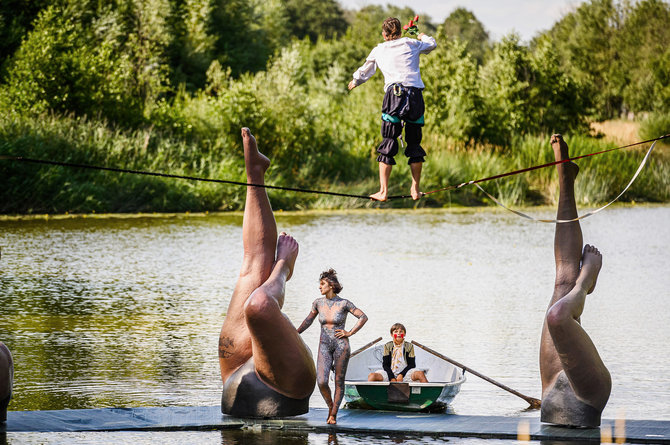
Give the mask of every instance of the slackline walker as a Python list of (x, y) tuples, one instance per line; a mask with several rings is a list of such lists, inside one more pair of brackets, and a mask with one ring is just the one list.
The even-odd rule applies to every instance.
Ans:
[[(599, 212), (609, 206), (620, 198), (634, 182), (645, 165), (653, 150), (657, 141), (670, 138), (670, 133), (659, 137), (618, 147), (582, 155), (562, 160), (529, 167), (441, 188), (426, 192), (422, 192), (422, 196), (450, 190), (456, 190), (469, 185), (474, 185), (498, 205), (523, 218), (537, 222), (550, 223), (566, 223), (580, 220)], [(622, 191), (613, 200), (601, 207), (572, 220), (557, 220), (537, 219), (515, 210), (509, 208), (483, 189), (479, 184), (488, 181), (531, 171), (614, 151), (644, 144), (652, 143), (632, 178)], [(328, 190), (317, 190), (249, 183), (237, 181), (163, 173), (84, 164), (54, 161), (17, 156), (0, 155), (0, 160), (4, 160), (78, 168), (161, 177), (244, 186), (251, 186), (279, 190), (363, 199), (375, 201), (370, 196), (327, 191)], [(387, 200), (400, 199), (410, 199), (411, 195), (388, 196)]]

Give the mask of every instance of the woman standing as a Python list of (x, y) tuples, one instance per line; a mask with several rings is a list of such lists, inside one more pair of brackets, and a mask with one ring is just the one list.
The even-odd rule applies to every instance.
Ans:
[[(313, 302), (311, 311), (298, 329), (298, 333), (304, 332), (313, 322), (318, 314), (321, 325), (321, 332), (317, 362), (317, 384), (329, 409), (328, 424), (336, 424), (337, 413), (344, 394), (345, 376), (350, 355), (349, 337), (359, 331), (367, 321), (367, 316), (350, 301), (339, 297), (342, 287), (338, 280), (336, 270), (330, 269), (321, 274), (319, 287), (322, 297), (317, 299)], [(349, 331), (344, 330), (348, 312), (358, 318), (356, 325)], [(335, 395), (332, 399), (328, 379), (331, 368), (334, 369), (335, 381)]]

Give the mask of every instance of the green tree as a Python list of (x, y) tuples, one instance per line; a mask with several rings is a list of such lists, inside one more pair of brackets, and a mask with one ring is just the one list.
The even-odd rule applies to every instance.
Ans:
[(537, 41), (534, 52), (519, 43), (519, 36), (511, 33), (495, 45), (492, 56), (480, 70), (480, 93), (483, 103), (482, 110), (483, 114), (482, 123), (483, 139), (502, 146), (508, 145), (515, 137), (530, 134), (545, 134), (557, 131), (564, 132), (574, 129), (585, 130), (586, 102), (586, 89), (560, 66), (558, 57), (554, 52), (551, 40), (546, 37)]
[[(422, 77), (425, 84), (424, 97), (426, 104), (427, 132), (438, 132), (457, 142), (467, 143), (471, 140), (480, 140), (481, 100), (479, 93), (479, 83), (477, 65), (471, 55), (467, 52), (465, 42), (458, 40), (452, 40), (440, 45), (422, 61)], [(436, 38), (441, 40), (442, 35), (441, 31)]]
[(625, 108), (635, 111), (670, 110), (670, 29), (668, 25), (670, 21), (670, 5), (666, 2), (658, 0), (643, 0), (634, 4), (626, 11), (625, 20), (615, 42), (620, 58), (618, 66), (625, 79), (622, 94)]
[(1, 100), (7, 108), (26, 113), (37, 113), (51, 111), (103, 117), (118, 122), (135, 122), (141, 114), (141, 102), (127, 92), (132, 82), (128, 62), (117, 57), (116, 39), (106, 37), (114, 34), (112, 20), (93, 20), (74, 2), (67, 7), (50, 6), (40, 13), (31, 32), (10, 62), (8, 69), (8, 82), (2, 89)]
[(531, 76), (531, 69), (528, 49), (520, 44), (520, 39), (518, 35), (512, 34), (505, 37), (494, 46), (493, 54), (486, 64), (480, 68), (480, 95), (483, 101), (483, 110), (485, 117), (483, 124), (484, 139), (499, 145), (506, 145), (512, 140), (513, 136), (528, 132), (531, 123), (527, 107)]
[(171, 12), (171, 6), (168, 0), (126, 0), (120, 9), (123, 18), (127, 36), (119, 57), (129, 61), (132, 71), (131, 76), (133, 89), (132, 94), (141, 100), (145, 109), (150, 108), (169, 88), (170, 67), (168, 63), (167, 51), (172, 42), (172, 33), (168, 25)]
[(214, 59), (214, 51), (217, 37), (213, 31), (212, 12), (214, 6), (212, 0), (186, 0), (175, 5), (175, 13), (172, 18), (170, 26), (176, 33), (170, 49), (171, 58), (170, 63), (173, 68), (173, 80), (175, 84), (185, 83), (190, 91), (205, 86), (206, 72)]
[(281, 0), (283, 7), (288, 19), (286, 25), (290, 31), (290, 34), (300, 39), (307, 37), (314, 43), (320, 35), (321, 37), (332, 38), (342, 34), (346, 31), (348, 24), (345, 19), (343, 12), (336, 0)]
[(213, 31), (216, 36), (215, 51), (215, 57), (222, 66), (230, 67), (233, 76), (238, 76), (242, 73), (259, 71), (265, 68), (268, 60), (276, 48), (270, 47), (271, 38), (263, 27), (265, 23), (262, 9), (258, 7), (255, 3), (244, 0), (214, 0), (214, 6), (212, 12)]
[(614, 42), (622, 21), (621, 9), (611, 0), (591, 0), (580, 5), (576, 11), (568, 14), (555, 24), (548, 33), (563, 68), (575, 79), (589, 89), (588, 94), (593, 100), (593, 116), (599, 118), (609, 118), (620, 115), (622, 103), (621, 87), (624, 83), (621, 68), (617, 61), (620, 57)]
[(561, 67), (560, 61), (553, 48), (551, 41), (547, 37), (539, 39), (534, 50), (530, 55), (530, 64), (531, 76), (526, 108), (531, 115), (527, 123), (529, 132), (536, 134), (564, 133), (573, 130), (587, 131), (586, 117), (588, 100), (586, 96), (586, 89)]
[(472, 12), (462, 7), (458, 7), (443, 21), (442, 28), (447, 38), (460, 40), (466, 43), (466, 51), (481, 65), (484, 61), (486, 55), (490, 50), (489, 34), (485, 29), (483, 25), (475, 16)]
[(250, 2), (239, 0), (173, 0), (175, 12), (172, 16), (170, 27), (174, 30), (176, 36), (169, 51), (173, 68), (173, 85), (185, 84), (187, 90), (192, 92), (205, 87), (207, 71), (214, 62), (223, 67), (229, 68), (235, 77), (245, 72), (255, 72), (265, 68), (270, 57), (289, 42), (291, 29), (288, 25), (287, 12), (281, 0), (273, 0)]
[(32, 28), (33, 22), (37, 17), (39, 12), (49, 4), (54, 2), (47, 0), (3, 0), (0, 4), (0, 67), (12, 55), (18, 50), (22, 40)]

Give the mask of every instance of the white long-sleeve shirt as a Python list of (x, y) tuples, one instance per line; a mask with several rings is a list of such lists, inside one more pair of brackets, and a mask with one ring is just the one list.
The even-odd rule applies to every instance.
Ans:
[(419, 69), (419, 54), (427, 54), (436, 48), (436, 40), (432, 37), (424, 35), (419, 40), (406, 37), (383, 42), (372, 49), (365, 62), (353, 75), (356, 85), (360, 85), (371, 78), (375, 73), (378, 66), (381, 71), (385, 81), (384, 92), (388, 89), (391, 84), (398, 83), (410, 87), (424, 88)]

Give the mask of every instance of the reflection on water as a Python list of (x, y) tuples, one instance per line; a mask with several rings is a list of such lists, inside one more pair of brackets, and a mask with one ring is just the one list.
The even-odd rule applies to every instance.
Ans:
[[(0, 432), (0, 444), (24, 444), (28, 445), (57, 444), (126, 443), (136, 445), (152, 444), (173, 445), (193, 444), (206, 445), (353, 445), (370, 444), (381, 445), (410, 444), (433, 444), (490, 445), (506, 445), (523, 443), (515, 440), (505, 440), (474, 438), (432, 436), (374, 435), (319, 433), (303, 431), (261, 430), (248, 429), (246, 430), (232, 430), (197, 432), (172, 431), (168, 432), (103, 432), (69, 433), (9, 433), (3, 442), (3, 434)], [(594, 443), (586, 441), (541, 441), (536, 443), (543, 445), (588, 445)]]
[[(219, 403), (221, 386), (216, 353), (218, 334), (241, 262), (241, 214), (228, 215), (0, 221), (0, 337), (13, 351), (16, 368), (15, 396), (10, 410), (137, 406), (212, 405)], [(529, 396), (540, 397), (538, 346), (543, 317), (553, 284), (553, 226), (529, 223), (505, 212), (469, 211), (375, 211), (277, 215), (279, 229), (293, 233), (301, 245), (294, 278), (288, 283), (284, 310), (295, 325), (304, 319), (318, 293), (318, 273), (331, 266), (337, 270), (344, 287), (342, 294), (366, 312), (371, 319), (351, 341), (352, 351), (379, 336), (388, 337), (388, 326), (399, 320), (407, 326), (409, 337)], [(614, 387), (604, 418), (613, 418), (624, 408), (628, 418), (670, 419), (670, 356), (666, 345), (670, 334), (670, 279), (667, 275), (670, 210), (668, 206), (609, 209), (583, 222), (585, 242), (593, 243), (604, 253), (604, 265), (596, 291), (589, 297), (582, 320), (612, 374)], [(468, 380), (451, 408), (458, 414), (537, 416), (537, 411), (526, 412), (527, 403), (467, 373)], [(319, 329), (311, 329), (302, 334), (312, 351), (317, 352)], [(311, 400), (311, 407), (326, 407), (317, 390)], [(549, 218), (551, 209), (533, 211)]]

